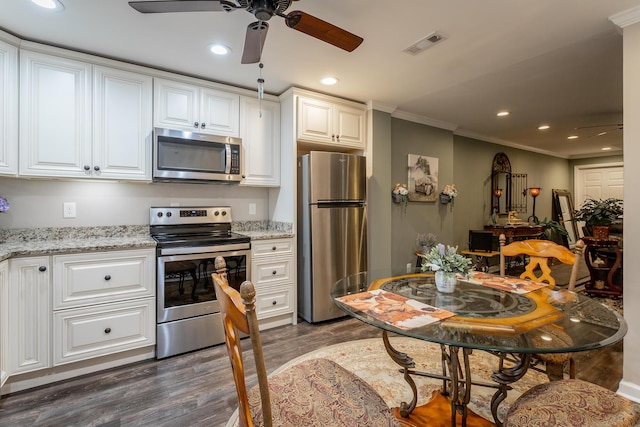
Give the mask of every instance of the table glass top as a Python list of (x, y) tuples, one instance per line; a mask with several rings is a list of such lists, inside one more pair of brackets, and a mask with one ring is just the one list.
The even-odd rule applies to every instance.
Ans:
[[(615, 312), (594, 299), (581, 294), (560, 290), (553, 291), (545, 287), (522, 295), (471, 283), (458, 282), (454, 293), (447, 294), (437, 291), (432, 275), (413, 274), (369, 281), (367, 273), (360, 273), (340, 280), (332, 287), (331, 295), (338, 306), (348, 314), (374, 326), (403, 335), (438, 343), (492, 351), (524, 353), (552, 353), (590, 350), (614, 344), (623, 338), (627, 330), (626, 321)], [(381, 289), (435, 307), (453, 312), (455, 316), (427, 325), (409, 329), (400, 328), (380, 320), (367, 311), (355, 308), (334, 299), (372, 289)]]

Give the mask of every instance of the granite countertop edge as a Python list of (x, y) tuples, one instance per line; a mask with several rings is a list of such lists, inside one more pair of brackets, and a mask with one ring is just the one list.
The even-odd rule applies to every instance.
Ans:
[[(6, 230), (0, 230), (0, 261), (16, 257), (68, 254), (99, 251), (156, 248), (156, 243), (150, 235), (148, 226), (144, 225), (118, 226), (77, 227), (47, 228), (37, 228)], [(247, 236), (254, 240), (262, 240), (293, 237), (292, 224), (284, 223), (273, 223), (269, 221), (257, 221), (234, 224), (233, 231)]]

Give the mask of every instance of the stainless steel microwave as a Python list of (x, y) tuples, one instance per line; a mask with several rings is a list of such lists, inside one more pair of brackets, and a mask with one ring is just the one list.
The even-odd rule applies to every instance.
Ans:
[(177, 180), (238, 182), (243, 179), (244, 164), (242, 144), (240, 138), (227, 137), (160, 128), (154, 128), (153, 161), (153, 179), (157, 181), (173, 181)]

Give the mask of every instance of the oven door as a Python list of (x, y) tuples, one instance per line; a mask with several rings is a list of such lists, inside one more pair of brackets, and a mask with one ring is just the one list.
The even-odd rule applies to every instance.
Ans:
[(241, 283), (250, 277), (250, 250), (234, 250), (221, 252), (179, 255), (158, 256), (157, 261), (157, 323), (163, 323), (171, 321), (185, 319), (219, 312), (219, 304), (217, 300), (212, 282), (211, 275), (215, 270), (214, 262), (216, 257), (221, 256), (225, 258), (228, 271), (227, 277), (230, 285), (238, 290)]

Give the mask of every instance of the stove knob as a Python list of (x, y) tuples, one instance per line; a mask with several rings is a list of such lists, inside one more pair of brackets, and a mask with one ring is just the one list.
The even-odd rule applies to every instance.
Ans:
[(220, 212), (219, 211), (215, 211), (214, 214), (214, 216), (219, 216), (220, 214)]
[(172, 215), (172, 213), (171, 212), (167, 212), (166, 215), (167, 217), (171, 217)]
[(222, 211), (222, 216), (226, 216), (227, 212), (228, 211)]
[(163, 213), (162, 212), (158, 212), (157, 215), (159, 218), (163, 217)]

